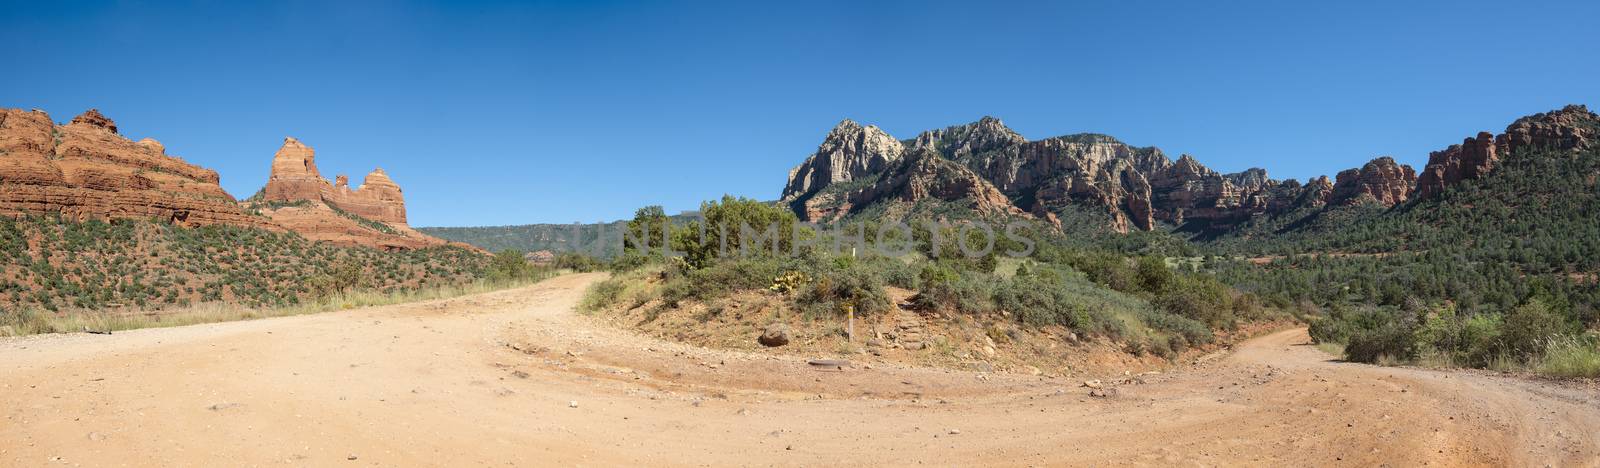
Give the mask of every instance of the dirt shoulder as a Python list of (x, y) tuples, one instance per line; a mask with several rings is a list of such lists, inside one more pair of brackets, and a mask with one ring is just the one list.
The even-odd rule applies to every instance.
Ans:
[(1281, 332), (1243, 343), (1232, 353), (1201, 365), (1121, 383), (1106, 379), (1114, 397), (1091, 397), (1078, 378), (970, 372), (890, 364), (833, 369), (809, 365), (799, 356), (699, 348), (625, 332), (571, 312), (584, 288), (602, 274), (561, 276), (529, 287), (436, 301), (303, 316), (96, 335), (57, 335), (0, 340), (0, 465), (240, 466), (245, 465), (548, 465), (552, 464), (795, 465), (1001, 464), (1201, 465), (1523, 465), (1596, 466), (1600, 453), (1600, 399), (1592, 389), (1491, 376), (1339, 363), (1309, 345), (1302, 329)]

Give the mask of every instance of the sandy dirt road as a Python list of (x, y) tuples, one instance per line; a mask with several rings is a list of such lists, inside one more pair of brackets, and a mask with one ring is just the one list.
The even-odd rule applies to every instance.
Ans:
[(604, 327), (571, 311), (583, 291), (599, 274), (561, 276), (530, 287), (439, 301), (304, 316), (99, 335), (57, 335), (0, 340), (0, 466), (238, 466), (859, 465), (1442, 466), (1600, 466), (1600, 397), (1590, 388), (1490, 376), (1338, 363), (1309, 345), (1303, 329), (1280, 332), (1245, 343), (1228, 355), (1197, 366), (1121, 385), (1115, 398), (1090, 398), (1082, 381), (875, 365), (871, 368), (819, 369), (793, 358), (691, 348)]

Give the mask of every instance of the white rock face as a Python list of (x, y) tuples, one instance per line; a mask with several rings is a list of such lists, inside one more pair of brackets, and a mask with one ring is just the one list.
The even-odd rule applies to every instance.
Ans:
[(816, 152), (790, 172), (788, 182), (782, 196), (782, 201), (791, 201), (814, 193), (831, 184), (849, 181), (880, 172), (890, 163), (899, 160), (906, 150), (901, 143), (875, 126), (864, 126), (847, 119), (838, 124), (827, 136)]

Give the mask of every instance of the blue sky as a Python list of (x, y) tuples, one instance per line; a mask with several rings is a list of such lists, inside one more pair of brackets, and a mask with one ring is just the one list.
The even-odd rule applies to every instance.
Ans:
[(624, 218), (640, 205), (661, 204), (677, 212), (724, 193), (776, 199), (787, 175), (843, 117), (878, 125), (899, 138), (993, 114), (1030, 139), (1080, 132), (1108, 133), (1134, 145), (1157, 145), (1173, 156), (1186, 152), (1225, 173), (1260, 165), (1276, 178), (1323, 176), (1386, 154), (1420, 168), (1429, 153), (1482, 130), (1499, 131), (1514, 118), (1571, 103), (1600, 104), (1600, 2), (1405, 2), (1142, 2), (1022, 3), (992, 2), (380, 2), (4, 2), (0, 15), (0, 48), (8, 65), (0, 74), (0, 106), (45, 109), (59, 122), (93, 106), (115, 119), (125, 135), (160, 139), (171, 153), (220, 172), (224, 189), (242, 198), (265, 184), (273, 151), (291, 134), (317, 149), (323, 175), (349, 174), (356, 180), (379, 164), (403, 187), (414, 226), (588, 222)]

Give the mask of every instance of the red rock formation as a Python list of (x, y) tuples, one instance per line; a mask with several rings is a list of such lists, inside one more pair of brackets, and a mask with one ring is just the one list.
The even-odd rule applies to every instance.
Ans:
[(1339, 173), (1329, 195), (1329, 203), (1339, 205), (1355, 204), (1367, 200), (1371, 200), (1388, 207), (1405, 202), (1409, 197), (1417, 176), (1411, 166), (1398, 164), (1393, 158), (1385, 156), (1370, 161), (1361, 168), (1345, 170)]
[(408, 227), (402, 189), (380, 168), (368, 174), (359, 188), (349, 188), (347, 176), (339, 175), (333, 184), (322, 177), (315, 164), (315, 150), (290, 136), (274, 156), (269, 180), (262, 192), (262, 202), (312, 202), (307, 206), (283, 206), (266, 210), (267, 215), (284, 226), (309, 238), (344, 244), (364, 245), (390, 249), (417, 248), (445, 244), (445, 241), (418, 232)]
[(1480, 132), (1476, 138), (1465, 139), (1461, 145), (1453, 145), (1442, 151), (1430, 153), (1429, 160), (1418, 181), (1418, 197), (1428, 198), (1443, 192), (1445, 188), (1462, 180), (1474, 179), (1489, 173), (1498, 161), (1500, 150), (1505, 144), (1504, 136), (1497, 138), (1487, 132)]
[(165, 154), (163, 145), (149, 138), (136, 143), (118, 135), (115, 122), (92, 109), (63, 126), (56, 126), (44, 111), (0, 110), (0, 214), (15, 216), (27, 214), (56, 214), (71, 220), (124, 218), (165, 220), (182, 225), (226, 224), (274, 229), (282, 229), (266, 218), (248, 214), (219, 186), (217, 173)]
[(1585, 105), (1569, 105), (1560, 110), (1523, 117), (1508, 126), (1504, 135), (1504, 146), (1511, 151), (1521, 151), (1525, 149), (1546, 149), (1564, 151), (1592, 148), (1600, 144), (1600, 117), (1589, 111)]
[(263, 192), (263, 200), (268, 201), (291, 201), (302, 200), (323, 202), (362, 217), (387, 224), (405, 226), (407, 222), (402, 191), (380, 167), (366, 176), (362, 186), (355, 189), (348, 187), (348, 176), (338, 175), (335, 183), (331, 184), (321, 176), (315, 164), (315, 150), (290, 136), (274, 157), (270, 178)]
[(1461, 181), (1479, 178), (1490, 173), (1503, 155), (1515, 152), (1540, 150), (1563, 151), (1583, 150), (1600, 145), (1600, 118), (1582, 105), (1569, 105), (1560, 110), (1522, 117), (1508, 126), (1506, 132), (1497, 136), (1483, 131), (1474, 138), (1465, 139), (1461, 145), (1453, 145), (1442, 151), (1432, 153), (1418, 181), (1418, 198), (1428, 198), (1443, 192), (1448, 187)]

